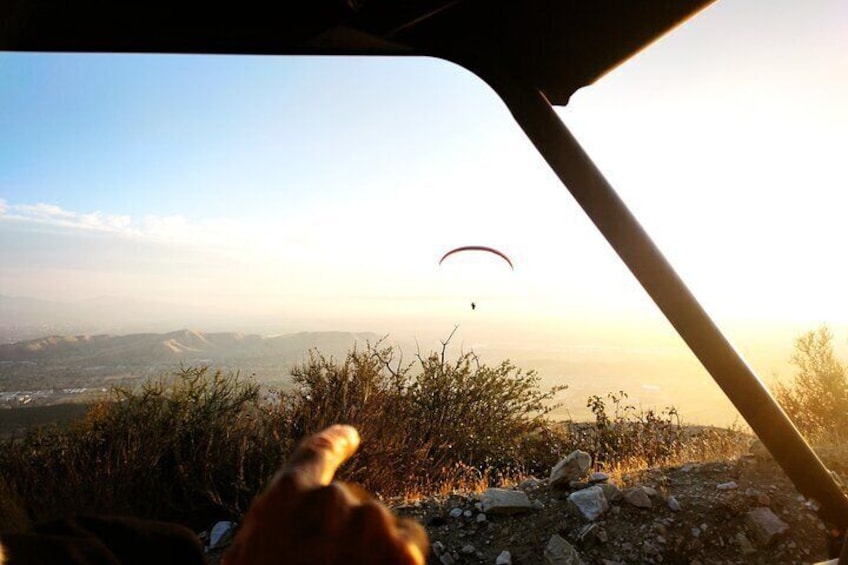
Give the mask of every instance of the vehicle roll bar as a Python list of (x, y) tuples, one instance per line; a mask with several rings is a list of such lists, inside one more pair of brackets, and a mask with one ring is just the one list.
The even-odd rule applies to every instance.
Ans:
[(760, 380), (724, 336), (639, 223), (538, 89), (500, 76), (477, 72), (503, 100), (520, 126), (562, 182), (667, 318), (801, 493), (819, 504), (821, 517), (844, 533), (848, 524), (848, 499), (829, 472)]

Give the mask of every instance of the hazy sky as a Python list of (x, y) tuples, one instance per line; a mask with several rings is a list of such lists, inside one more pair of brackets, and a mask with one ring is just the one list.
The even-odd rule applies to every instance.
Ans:
[[(433, 59), (313, 58), (4, 54), (0, 54), (0, 294), (61, 300), (119, 296), (204, 307), (236, 315), (289, 317), (324, 324), (356, 323), (361, 330), (384, 331), (403, 321), (447, 333), (454, 323), (483, 329), (505, 323), (545, 331), (641, 332), (644, 327), (672, 335), (656, 309), (554, 177), (489, 88), (461, 68)], [(848, 4), (843, 0), (722, 0), (573, 98), (560, 114), (710, 312), (730, 328), (848, 323), (844, 259), (848, 132)], [(468, 259), (436, 264), (446, 249), (467, 244), (492, 245), (512, 256), (514, 273), (496, 261)]]

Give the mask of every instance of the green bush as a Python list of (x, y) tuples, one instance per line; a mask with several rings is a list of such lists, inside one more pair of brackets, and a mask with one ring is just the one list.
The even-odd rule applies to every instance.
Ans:
[(791, 384), (777, 383), (773, 389), (778, 401), (799, 429), (807, 438), (816, 441), (833, 442), (848, 438), (848, 374), (845, 366), (836, 356), (833, 349), (833, 335), (827, 326), (822, 326), (816, 330), (808, 332), (796, 340), (794, 353), (790, 361), (796, 366), (797, 371)]

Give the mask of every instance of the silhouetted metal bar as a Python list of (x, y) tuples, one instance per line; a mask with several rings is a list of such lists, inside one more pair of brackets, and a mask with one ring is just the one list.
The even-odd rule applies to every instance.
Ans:
[(802, 494), (819, 502), (821, 517), (844, 531), (848, 523), (848, 500), (825, 467), (762, 383), (726, 339), (573, 136), (545, 98), (537, 89), (508, 81), (495, 81), (485, 77), (505, 102), (519, 124), (567, 188), (745, 419)]

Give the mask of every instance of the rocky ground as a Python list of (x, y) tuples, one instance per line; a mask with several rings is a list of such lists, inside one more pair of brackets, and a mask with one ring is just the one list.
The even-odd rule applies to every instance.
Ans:
[(589, 475), (584, 462), (578, 462), (576, 474), (557, 479), (528, 479), (512, 489), (493, 489), (480, 493), (461, 493), (394, 506), (397, 513), (415, 518), (426, 526), (432, 547), (428, 565), (483, 564), (493, 565), (657, 563), (716, 564), (748, 564), (813, 563), (828, 559), (828, 527), (817, 517), (815, 503), (801, 496), (778, 466), (769, 459), (746, 456), (737, 460), (653, 469), (622, 477), (617, 485), (600, 475)]

